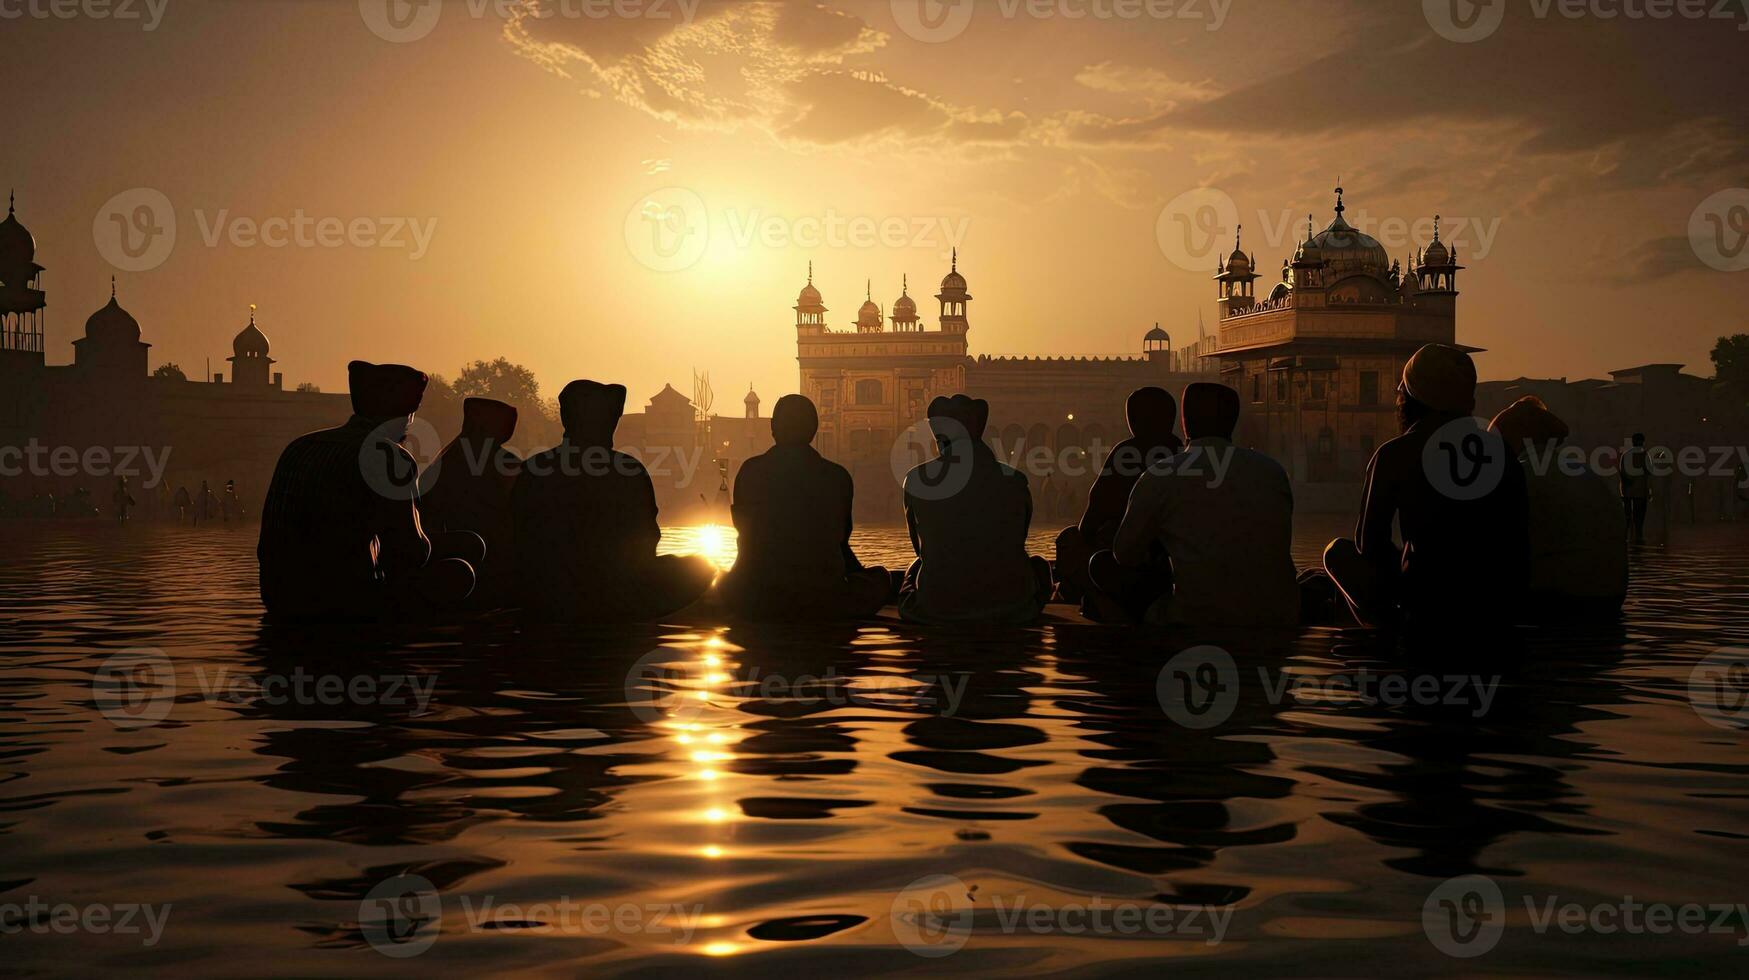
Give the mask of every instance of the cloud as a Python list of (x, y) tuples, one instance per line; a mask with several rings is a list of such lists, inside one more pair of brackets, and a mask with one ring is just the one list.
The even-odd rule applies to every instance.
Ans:
[(1613, 264), (1623, 270), (1612, 277), (1615, 282), (1623, 285), (1640, 284), (1660, 280), (1680, 273), (1705, 269), (1698, 259), (1687, 236), (1668, 236), (1647, 240), (1630, 249)]

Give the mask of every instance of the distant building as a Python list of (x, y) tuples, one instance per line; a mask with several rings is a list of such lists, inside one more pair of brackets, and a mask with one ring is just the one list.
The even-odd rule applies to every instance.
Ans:
[(727, 520), (728, 496), (742, 463), (773, 446), (769, 417), (760, 415), (760, 397), (750, 389), (742, 401), (743, 413), (739, 418), (699, 412), (690, 398), (667, 384), (651, 398), (643, 412), (625, 414), (616, 433), (616, 449), (638, 455), (651, 475), (664, 524), (677, 520)]
[(1376, 240), (1346, 223), (1341, 188), (1337, 188), (1334, 220), (1316, 235), (1309, 215), (1306, 238), (1281, 266), (1280, 280), (1260, 299), (1254, 294), (1259, 265), (1239, 244), (1215, 274), (1219, 319), (1216, 348), (1202, 356), (1219, 362), (1221, 377), (1240, 393), (1245, 409), (1238, 440), (1269, 453), (1285, 465), (1296, 484), (1358, 484), (1376, 447), (1397, 434), (1394, 389), (1406, 360), (1425, 343), (1455, 344), (1457, 252), (1440, 240), (1436, 216), (1432, 243), (1404, 269)]
[(814, 401), (820, 413), (820, 432), (815, 444), (822, 454), (845, 465), (856, 476), (859, 513), (875, 518), (899, 515), (898, 479), (929, 437), (918, 427), (934, 397), (963, 392), (991, 403), (987, 437), (1002, 455), (1029, 473), (1039, 510), (1049, 516), (1066, 516), (1070, 507), (1049, 502), (1072, 497), (1090, 484), (1105, 453), (1128, 434), (1123, 403), (1134, 388), (1153, 384), (1175, 392), (1194, 380), (1215, 380), (1213, 363), (1202, 359), (1202, 340), (1185, 350), (1173, 350), (1170, 336), (1157, 325), (1144, 336), (1139, 355), (1107, 357), (1004, 357), (968, 354), (970, 287), (957, 268), (957, 250), (935, 296), (940, 314), (935, 330), (924, 325), (905, 282), (888, 318), (869, 291), (848, 330), (829, 327), (823, 297), (813, 282), (813, 268), (794, 305), (801, 392)]
[[(86, 319), (83, 336), (73, 340), (74, 360), (69, 366), (46, 364), (45, 315), (48, 299), (41, 285), (42, 267), (35, 262), (35, 240), (10, 210), (0, 229), (0, 447), (72, 451), (80, 461), (69, 475), (61, 465), (46, 469), (20, 460), (7, 460), (16, 475), (0, 476), (0, 489), (16, 500), (41, 492), (63, 496), (83, 486), (105, 507), (121, 454), (131, 454), (137, 466), (142, 450), (167, 459), (164, 483), (197, 492), (203, 479), (216, 491), (234, 479), (250, 514), (256, 513), (281, 449), (296, 435), (344, 422), (351, 415), (348, 395), (284, 390), (282, 375), (271, 370), (270, 344), (253, 315), (233, 339), (230, 379), (218, 372), (209, 379), (191, 380), (148, 376), (148, 348), (137, 320), (120, 304), (112, 279), (109, 301)], [(131, 479), (137, 498), (157, 492), (142, 473)], [(109, 461), (97, 467), (86, 466), (87, 450), (100, 449)]]

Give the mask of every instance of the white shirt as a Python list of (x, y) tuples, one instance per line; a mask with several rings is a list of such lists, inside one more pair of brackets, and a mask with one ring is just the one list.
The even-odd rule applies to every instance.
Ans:
[(1148, 615), (1149, 621), (1180, 624), (1286, 626), (1299, 624), (1299, 590), (1291, 554), (1293, 500), (1289, 479), (1281, 466), (1265, 454), (1233, 446), (1228, 439), (1202, 437), (1190, 440), (1184, 451), (1149, 469), (1135, 484), (1112, 550), (1120, 563), (1135, 565), (1147, 562), (1150, 543), (1160, 542), (1171, 559), (1174, 593), (1157, 600)]

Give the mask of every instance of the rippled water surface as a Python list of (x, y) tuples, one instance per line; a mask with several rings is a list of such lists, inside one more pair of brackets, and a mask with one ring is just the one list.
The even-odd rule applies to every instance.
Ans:
[[(1279, 975), (1740, 973), (1749, 926), (1739, 912), (1715, 933), (1652, 935), (1540, 928), (1525, 904), (1739, 903), (1749, 862), (1749, 740), (1729, 723), (1730, 686), (1690, 685), (1697, 664), (1721, 646), (1749, 646), (1749, 526), (1695, 530), (1637, 556), (1626, 624), (1582, 633), (1528, 631), (1436, 657), (1356, 631), (1160, 635), (1066, 624), (999, 633), (925, 631), (891, 621), (839, 628), (727, 628), (708, 622), (607, 630), (521, 630), (509, 620), (424, 628), (324, 630), (263, 627), (254, 585), (253, 530), (12, 524), (0, 526), (0, 952), (7, 972), (57, 974), (144, 967), (166, 974), (339, 976), (491, 970), (562, 974), (718, 969), (760, 974), (1176, 972)], [(1422, 917), (1448, 878), (1484, 875), (1502, 894), (1504, 931), (1480, 958), (1454, 959), (1437, 948)], [(1158, 686), (1164, 664), (1187, 648), (1214, 644), (1233, 661), (1196, 705)], [(155, 943), (110, 927), (68, 929), (30, 902), (120, 914), (136, 902), (165, 915)], [(731, 535), (698, 527), (672, 532), (669, 546), (731, 558)], [(867, 559), (899, 562), (908, 550), (899, 531), (873, 531), (858, 538)], [(1374, 697), (1384, 679), (1435, 684), (1433, 698)], [(1299, 558), (1308, 561), (1332, 528), (1304, 527)]]

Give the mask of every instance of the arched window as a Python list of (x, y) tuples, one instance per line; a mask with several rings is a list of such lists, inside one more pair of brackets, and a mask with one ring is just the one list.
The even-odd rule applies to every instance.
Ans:
[(883, 386), (880, 380), (874, 379), (857, 380), (854, 391), (856, 403), (860, 405), (873, 405), (880, 404), (883, 400)]

